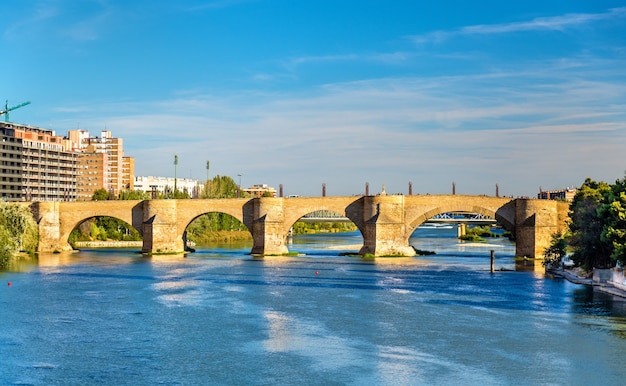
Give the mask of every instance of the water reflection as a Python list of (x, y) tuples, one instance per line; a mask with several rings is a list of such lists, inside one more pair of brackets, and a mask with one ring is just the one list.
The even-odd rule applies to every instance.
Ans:
[[(0, 372), (6, 384), (302, 384), (619, 384), (626, 375), (621, 361), (626, 354), (624, 301), (560, 279), (551, 280), (537, 273), (506, 271), (489, 273), (489, 254), (479, 248), (462, 252), (454, 239), (420, 237), (411, 242), (428, 243), (437, 249), (437, 255), (409, 258), (366, 259), (344, 256), (309, 238), (297, 245), (305, 256), (254, 258), (243, 248), (235, 250), (199, 248), (196, 254), (144, 257), (134, 252), (109, 250), (47, 255), (24, 271), (4, 273), (16, 285), (0, 288), (3, 327), (0, 331)], [(496, 264), (514, 268), (513, 248), (504, 242)], [(346, 236), (332, 246), (353, 244), (354, 240)]]

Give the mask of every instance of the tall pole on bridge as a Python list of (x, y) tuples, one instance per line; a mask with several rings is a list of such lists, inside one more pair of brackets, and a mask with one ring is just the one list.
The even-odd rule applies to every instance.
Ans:
[(409, 182), (408, 187), (409, 191), (408, 189), (408, 194), (409, 196), (413, 195), (412, 186), (412, 182)]
[(174, 193), (174, 197), (176, 197), (177, 185), (177, 174), (176, 176), (178, 161), (178, 156), (176, 155), (174, 155)]

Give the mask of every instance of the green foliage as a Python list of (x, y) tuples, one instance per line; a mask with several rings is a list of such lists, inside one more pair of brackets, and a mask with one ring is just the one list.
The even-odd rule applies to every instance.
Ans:
[(477, 227), (472, 227), (467, 230), (468, 235), (469, 234), (474, 234), (480, 237), (488, 237), (492, 238), (496, 237), (500, 237), (501, 236), (493, 232), (489, 226), (475, 226)]
[(0, 269), (4, 268), (9, 261), (10, 258), (15, 254), (16, 250), (14, 239), (12, 235), (9, 230), (4, 227), (0, 227)]
[[(237, 241), (252, 238), (246, 226), (238, 220), (232, 216), (224, 213), (218, 213), (212, 212), (200, 216), (190, 223), (187, 229), (187, 236), (188, 240), (192, 241), (199, 245), (206, 245), (212, 242), (219, 241)], [(238, 237), (234, 233), (239, 233)]]
[(68, 243), (72, 244), (77, 241), (137, 241), (141, 240), (141, 236), (137, 230), (130, 225), (123, 221), (113, 217), (103, 216), (89, 219), (81, 224), (71, 232)]
[(6, 264), (6, 262), (18, 252), (35, 252), (39, 238), (38, 227), (28, 207), (16, 204), (1, 202), (0, 205), (0, 265)]
[(596, 182), (587, 178), (576, 194), (570, 206), (570, 218), (571, 222), (569, 228), (571, 234), (567, 242), (573, 249), (572, 260), (576, 265), (588, 270), (594, 268), (608, 268), (612, 266), (611, 256), (613, 252), (612, 243), (607, 240), (608, 234), (605, 230), (606, 223), (606, 205), (610, 203), (611, 186), (604, 182)]
[(92, 200), (94, 201), (103, 200), (109, 200), (109, 192), (107, 192), (107, 190), (103, 188), (99, 188), (101, 189), (97, 189), (92, 196)]
[(485, 242), (486, 240), (476, 234), (475, 234), (467, 233), (469, 234), (461, 235), (458, 237), (460, 240), (474, 242)]
[(560, 267), (562, 262), (562, 258), (566, 255), (567, 251), (567, 242), (566, 237), (559, 232), (552, 235), (551, 243), (549, 247), (545, 249), (544, 254), (543, 266), (554, 268)]
[(120, 192), (118, 199), (121, 200), (147, 200), (151, 198), (151, 194), (150, 193), (138, 190), (125, 190)]
[(294, 234), (321, 233), (351, 232), (357, 229), (356, 225), (350, 222), (314, 222), (312, 223), (299, 221), (294, 224), (292, 228)]
[(216, 175), (213, 179), (205, 183), (205, 188), (203, 194), (203, 198), (236, 198), (237, 194), (237, 185), (234, 180), (230, 177), (226, 176), (222, 176)]
[(626, 176), (622, 180), (618, 180), (615, 184), (611, 186), (611, 190), (606, 196), (605, 202), (598, 211), (599, 216), (604, 220), (604, 226), (601, 235), (601, 240), (606, 243), (610, 244), (612, 248), (611, 258), (615, 261), (620, 262), (622, 266), (626, 266)]
[(466, 234), (459, 236), (460, 241), (461, 240), (475, 242), (485, 242), (484, 237), (490, 237), (488, 238), (498, 237), (502, 237), (498, 234), (492, 232), (489, 226), (476, 226), (474, 227), (470, 227), (466, 230)]

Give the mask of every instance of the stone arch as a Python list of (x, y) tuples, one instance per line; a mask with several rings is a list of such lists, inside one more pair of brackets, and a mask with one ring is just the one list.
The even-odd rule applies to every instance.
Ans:
[(193, 221), (203, 215), (211, 213), (220, 213), (229, 215), (245, 225), (246, 229), (252, 234), (252, 231), (249, 224), (244, 221), (244, 213), (243, 208), (247, 201), (239, 199), (199, 199), (197, 200), (186, 200), (178, 206), (177, 225), (177, 232), (180, 238), (184, 238), (186, 230)]
[(224, 214), (229, 216), (238, 221), (243, 225), (244, 225), (245, 229), (252, 235), (252, 233), (248, 225), (245, 224), (241, 219), (236, 217), (229, 213), (222, 211), (215, 210), (213, 211), (209, 211), (205, 213), (202, 213), (197, 216), (196, 217), (191, 219), (183, 229), (181, 236), (182, 237), (185, 244), (186, 245), (188, 237), (187, 234), (188, 236), (187, 230), (192, 223), (197, 219), (207, 214), (215, 213), (220, 214)]
[(141, 230), (136, 228), (132, 224), (121, 218), (110, 214), (104, 213), (100, 213), (98, 214), (94, 214), (93, 216), (82, 219), (75, 223), (73, 227), (68, 231), (70, 232), (64, 231), (66, 232), (60, 236), (60, 241), (69, 244), (70, 235), (75, 229), (79, 227), (84, 223), (90, 220), (105, 217), (112, 218), (121, 221), (129, 226), (135, 230), (143, 237)]
[(284, 204), (284, 225), (282, 229), (282, 234), (286, 240), (290, 230), (296, 222), (306, 215), (318, 211), (328, 211), (343, 215), (356, 225), (363, 237), (364, 233), (364, 224), (361, 211), (353, 209), (359, 199), (354, 198), (338, 197), (329, 197), (321, 198), (317, 197), (315, 198), (298, 198), (297, 203), (296, 200), (285, 199)]
[(134, 200), (130, 201), (96, 201), (59, 203), (59, 242), (69, 246), (69, 237), (72, 231), (78, 226), (89, 219), (99, 217), (111, 217), (122, 221), (130, 225), (139, 232), (143, 238), (142, 219), (143, 208), (142, 201)]
[[(407, 226), (406, 239), (407, 243), (414, 231), (422, 224), (431, 218), (442, 213), (455, 212), (475, 213), (495, 219), (506, 230), (515, 234), (515, 218), (511, 218), (510, 214), (507, 210), (510, 203), (505, 204), (504, 206), (495, 208), (469, 203), (457, 202), (434, 207), (423, 212), (411, 219), (407, 221)], [(513, 212), (514, 215), (514, 207)]]

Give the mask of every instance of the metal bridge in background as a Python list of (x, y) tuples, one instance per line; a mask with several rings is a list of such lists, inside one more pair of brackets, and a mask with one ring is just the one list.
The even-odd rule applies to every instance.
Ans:
[[(492, 218), (476, 213), (460, 212), (451, 212), (437, 215), (427, 220), (426, 223), (439, 223), (462, 224), (489, 225), (496, 224), (496, 220)], [(326, 210), (320, 210), (308, 214), (299, 219), (300, 222), (306, 222), (310, 223), (321, 222), (352, 222), (349, 218), (335, 212)]]

